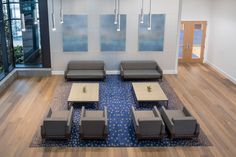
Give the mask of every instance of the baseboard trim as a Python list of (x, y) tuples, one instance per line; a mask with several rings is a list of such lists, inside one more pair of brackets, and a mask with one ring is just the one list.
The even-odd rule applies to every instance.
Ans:
[(218, 72), (220, 73), (228, 79), (235, 84), (236, 84), (236, 78), (235, 78), (228, 74), (223, 70), (214, 64), (207, 60), (206, 59), (205, 64), (206, 64), (213, 68), (214, 69)]
[(54, 75), (64, 75), (64, 71), (51, 71), (51, 74)]
[(163, 70), (163, 74), (169, 75), (170, 74), (177, 74), (178, 73), (177, 70)]
[[(106, 73), (108, 75), (119, 75), (120, 73), (120, 71), (116, 70), (107, 70)], [(164, 70), (163, 73), (166, 74), (177, 74), (177, 70)], [(54, 75), (64, 75), (64, 71), (52, 71), (51, 74)]]

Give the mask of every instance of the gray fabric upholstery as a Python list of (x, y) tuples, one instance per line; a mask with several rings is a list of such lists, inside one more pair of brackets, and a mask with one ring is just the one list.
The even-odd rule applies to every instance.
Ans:
[(81, 111), (80, 126), (79, 130), (80, 134), (80, 137), (84, 139), (97, 139), (106, 138), (107, 136), (108, 130), (107, 126), (108, 122), (107, 115), (107, 109), (105, 106), (104, 111), (100, 111), (92, 110), (94, 111), (89, 110), (85, 110), (84, 106), (83, 106)]
[(163, 72), (162, 71), (158, 64), (154, 61), (123, 61), (122, 63), (121, 61), (120, 69), (121, 77), (124, 79), (162, 79)]
[(104, 79), (106, 74), (105, 73), (105, 65), (103, 61), (70, 61), (68, 64), (67, 69), (65, 72), (65, 78), (68, 79)]
[(199, 125), (196, 120), (185, 107), (181, 110), (167, 110), (163, 107), (160, 109), (161, 115), (172, 137), (189, 137), (198, 136), (200, 128), (199, 129)]
[(70, 138), (71, 133), (72, 117), (73, 107), (69, 110), (71, 111), (58, 111), (52, 112), (51, 108), (43, 122), (42, 126), (41, 127), (41, 134), (42, 138), (46, 139), (49, 138), (53, 138), (57, 139), (64, 138)]
[(133, 106), (131, 110), (134, 126), (136, 134), (138, 139), (155, 138), (161, 138), (165, 133), (165, 126), (159, 112), (155, 106), (153, 110), (154, 111), (136, 111)]

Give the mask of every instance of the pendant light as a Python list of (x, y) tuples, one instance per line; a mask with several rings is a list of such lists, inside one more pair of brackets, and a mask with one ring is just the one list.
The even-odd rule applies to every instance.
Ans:
[(148, 28), (146, 29), (151, 30), (152, 21), (152, 17), (151, 10), (152, 0), (150, 0), (149, 13), (148, 17), (149, 15), (149, 21)]
[(118, 0), (118, 21), (117, 30), (119, 33), (120, 29), (120, 22), (121, 24), (120, 17), (121, 19), (120, 12), (120, 0)]
[(51, 13), (52, 19), (52, 31), (56, 31), (55, 22), (54, 8), (54, 0), (52, 0), (52, 15)]
[(115, 0), (115, 10), (114, 8), (115, 17), (114, 24), (117, 24), (118, 22), (118, 18), (117, 5), (117, 1), (119, 0)]
[(60, 23), (63, 24), (64, 23), (63, 14), (63, 4), (62, 0), (60, 0)]
[(21, 15), (21, 28), (22, 32), (25, 32), (26, 31), (25, 22), (25, 17), (23, 13)]
[(140, 23), (143, 24), (144, 22), (144, 9), (143, 11), (144, 5), (144, 0), (142, 0), (142, 4), (140, 18)]

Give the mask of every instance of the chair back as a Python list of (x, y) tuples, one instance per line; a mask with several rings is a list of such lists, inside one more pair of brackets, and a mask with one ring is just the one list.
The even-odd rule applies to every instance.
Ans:
[(85, 118), (81, 120), (81, 132), (84, 136), (91, 137), (101, 136), (104, 135), (105, 131), (105, 118), (101, 118), (97, 119), (93, 118), (94, 119), (89, 118)]
[(66, 134), (66, 131), (67, 121), (62, 120), (50, 119), (46, 119), (45, 121), (44, 119), (43, 126), (44, 127), (46, 136), (62, 136)]
[(162, 125), (162, 121), (156, 118), (141, 118), (138, 120), (139, 124), (139, 131), (141, 135), (146, 136), (153, 136), (160, 135), (161, 133)]

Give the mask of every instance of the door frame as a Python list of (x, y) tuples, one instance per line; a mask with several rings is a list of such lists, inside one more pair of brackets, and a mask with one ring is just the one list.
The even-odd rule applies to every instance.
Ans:
[[(186, 63), (184, 62), (193, 63), (203, 63), (205, 51), (206, 32), (207, 26), (207, 21), (181, 21), (181, 27), (183, 24), (187, 24), (184, 30), (185, 31), (184, 34), (183, 53), (182, 58), (178, 58), (179, 63)], [(203, 32), (202, 39), (201, 50), (201, 54), (200, 58), (197, 58), (193, 59), (192, 56), (193, 45), (194, 35), (194, 28), (195, 24), (201, 24), (203, 28), (202, 27)]]

